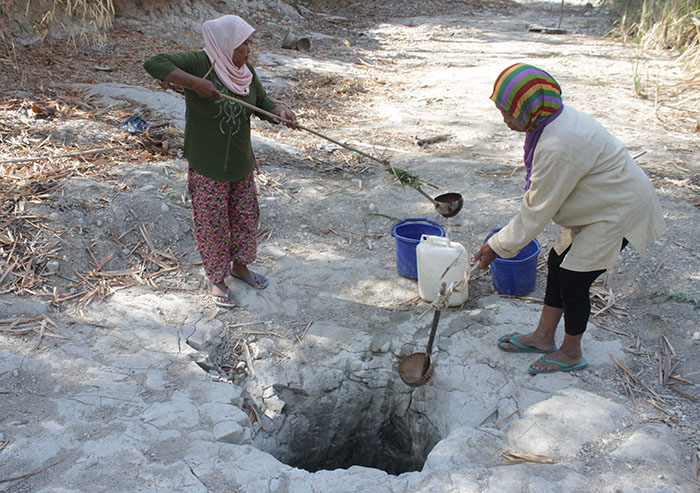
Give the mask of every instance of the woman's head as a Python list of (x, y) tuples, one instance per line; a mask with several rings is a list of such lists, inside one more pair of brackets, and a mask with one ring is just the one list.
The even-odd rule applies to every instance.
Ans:
[(204, 50), (213, 66), (215, 72), (222, 83), (235, 94), (244, 95), (249, 94), (249, 87), (253, 79), (253, 75), (246, 64), (250, 53), (249, 43), (254, 30), (249, 24), (239, 17), (234, 15), (226, 15), (214, 20), (206, 21), (203, 25), (203, 34), (205, 46)]
[(252, 40), (252, 35), (240, 45), (233, 51), (232, 60), (235, 66), (240, 67), (248, 61), (250, 54), (251, 50), (250, 48)]
[(236, 67), (240, 67), (247, 62), (250, 52), (249, 45), (250, 39), (255, 29), (238, 16), (232, 15), (226, 15), (217, 19), (204, 22), (203, 27), (203, 35), (205, 43), (205, 51), (216, 51), (217, 54), (232, 61)]
[(493, 92), (490, 98), (502, 113), (505, 121), (509, 128), (519, 131), (531, 131), (562, 107), (561, 88), (554, 78), (544, 71), (534, 66), (518, 63), (507, 68), (496, 79)]

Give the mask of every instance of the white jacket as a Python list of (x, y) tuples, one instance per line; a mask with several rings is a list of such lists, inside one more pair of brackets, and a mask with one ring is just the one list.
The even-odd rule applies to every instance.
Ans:
[(643, 256), (647, 245), (661, 234), (665, 228), (659, 200), (647, 176), (634, 161), (622, 143), (610, 134), (592, 117), (566, 105), (561, 114), (544, 129), (534, 153), (530, 188), (523, 199), (519, 213), (503, 228), (489, 239), (489, 245), (502, 258), (514, 257), (526, 245), (552, 220), (563, 228), (554, 246), (556, 252), (560, 254), (571, 244), (571, 249), (560, 266), (565, 269), (582, 272), (611, 268), (616, 262), (623, 237)]

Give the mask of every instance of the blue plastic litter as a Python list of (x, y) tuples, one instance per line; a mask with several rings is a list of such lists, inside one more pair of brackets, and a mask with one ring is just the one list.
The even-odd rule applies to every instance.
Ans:
[(143, 133), (150, 128), (150, 124), (138, 115), (133, 115), (121, 124), (121, 129), (125, 130), (131, 134), (136, 134)]

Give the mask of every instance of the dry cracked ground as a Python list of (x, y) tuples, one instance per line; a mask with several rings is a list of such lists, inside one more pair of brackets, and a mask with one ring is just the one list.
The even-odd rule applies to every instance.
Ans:
[[(137, 7), (123, 1), (106, 45), (74, 46), (61, 39), (19, 42), (2, 57), (0, 127), (3, 189), (0, 285), (0, 490), (26, 491), (697, 491), (700, 307), (698, 91), (681, 83), (689, 78), (667, 53), (647, 53), (607, 36), (610, 21), (604, 7), (579, 1), (560, 1), (294, 2), (271, 1), (215, 3), (182, 1)], [(578, 374), (528, 377), (529, 356), (504, 355), (494, 347), (499, 335), (534, 324), (543, 291), (544, 271), (540, 265), (535, 291), (520, 299), (497, 296), (487, 272), (469, 279), (469, 301), (442, 314), (435, 352), (436, 374), (428, 385), (412, 392), (397, 377), (400, 358), (424, 348), (429, 322), (414, 281), (398, 276), (392, 223), (403, 218), (425, 218), (441, 223), (449, 237), (475, 250), (491, 229), (502, 226), (517, 209), (523, 186), (522, 137), (507, 130), (488, 98), (494, 77), (508, 64), (523, 60), (547, 69), (563, 85), (565, 102), (592, 114), (625, 144), (652, 180), (662, 202), (668, 229), (643, 258), (625, 250), (617, 267), (594, 290), (594, 311), (584, 347), (591, 366)], [(253, 60), (272, 97), (293, 107), (304, 125), (435, 184), (428, 193), (457, 192), (464, 196), (464, 210), (448, 221), (414, 190), (396, 183), (381, 165), (323, 138), (257, 121), (254, 126), (261, 208), (260, 251), (255, 266), (272, 280), (269, 289), (257, 293), (230, 279), (240, 306), (234, 312), (214, 309), (192, 237), (181, 152), (183, 115), (182, 97), (147, 77), (140, 64), (152, 53), (200, 48), (200, 22), (233, 9), (257, 27)], [(119, 127), (130, 115), (139, 115), (153, 125), (147, 135), (130, 135)], [(311, 39), (309, 52), (280, 48), (286, 33)], [(558, 232), (552, 223), (537, 237), (545, 253)], [(510, 449), (509, 467), (497, 467), (502, 449)], [(540, 29), (559, 26), (566, 32), (550, 35)], [(345, 432), (356, 439), (337, 446)], [(534, 465), (516, 465), (527, 456)], [(361, 428), (362, 418), (377, 428)]]

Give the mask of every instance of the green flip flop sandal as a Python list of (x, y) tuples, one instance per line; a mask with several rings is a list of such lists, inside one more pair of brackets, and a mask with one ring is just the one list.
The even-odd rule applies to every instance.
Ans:
[(573, 365), (567, 365), (561, 362), (545, 359), (544, 355), (538, 359), (540, 362), (554, 364), (559, 366), (558, 368), (550, 369), (537, 369), (532, 367), (532, 365), (528, 366), (528, 371), (532, 374), (548, 373), (561, 372), (568, 372), (585, 368), (587, 365), (587, 361), (582, 357), (580, 362)]
[[(505, 335), (501, 337), (498, 341), (498, 347), (502, 350), (508, 352), (516, 352), (537, 353), (541, 353), (548, 354), (554, 352), (556, 348), (548, 350), (544, 350), (536, 347), (528, 346), (518, 342), (516, 339), (523, 336), (525, 334), (521, 334), (516, 336)], [(517, 347), (513, 348), (504, 347), (504, 344), (511, 344)], [(508, 341), (504, 340), (508, 337), (510, 337)]]

